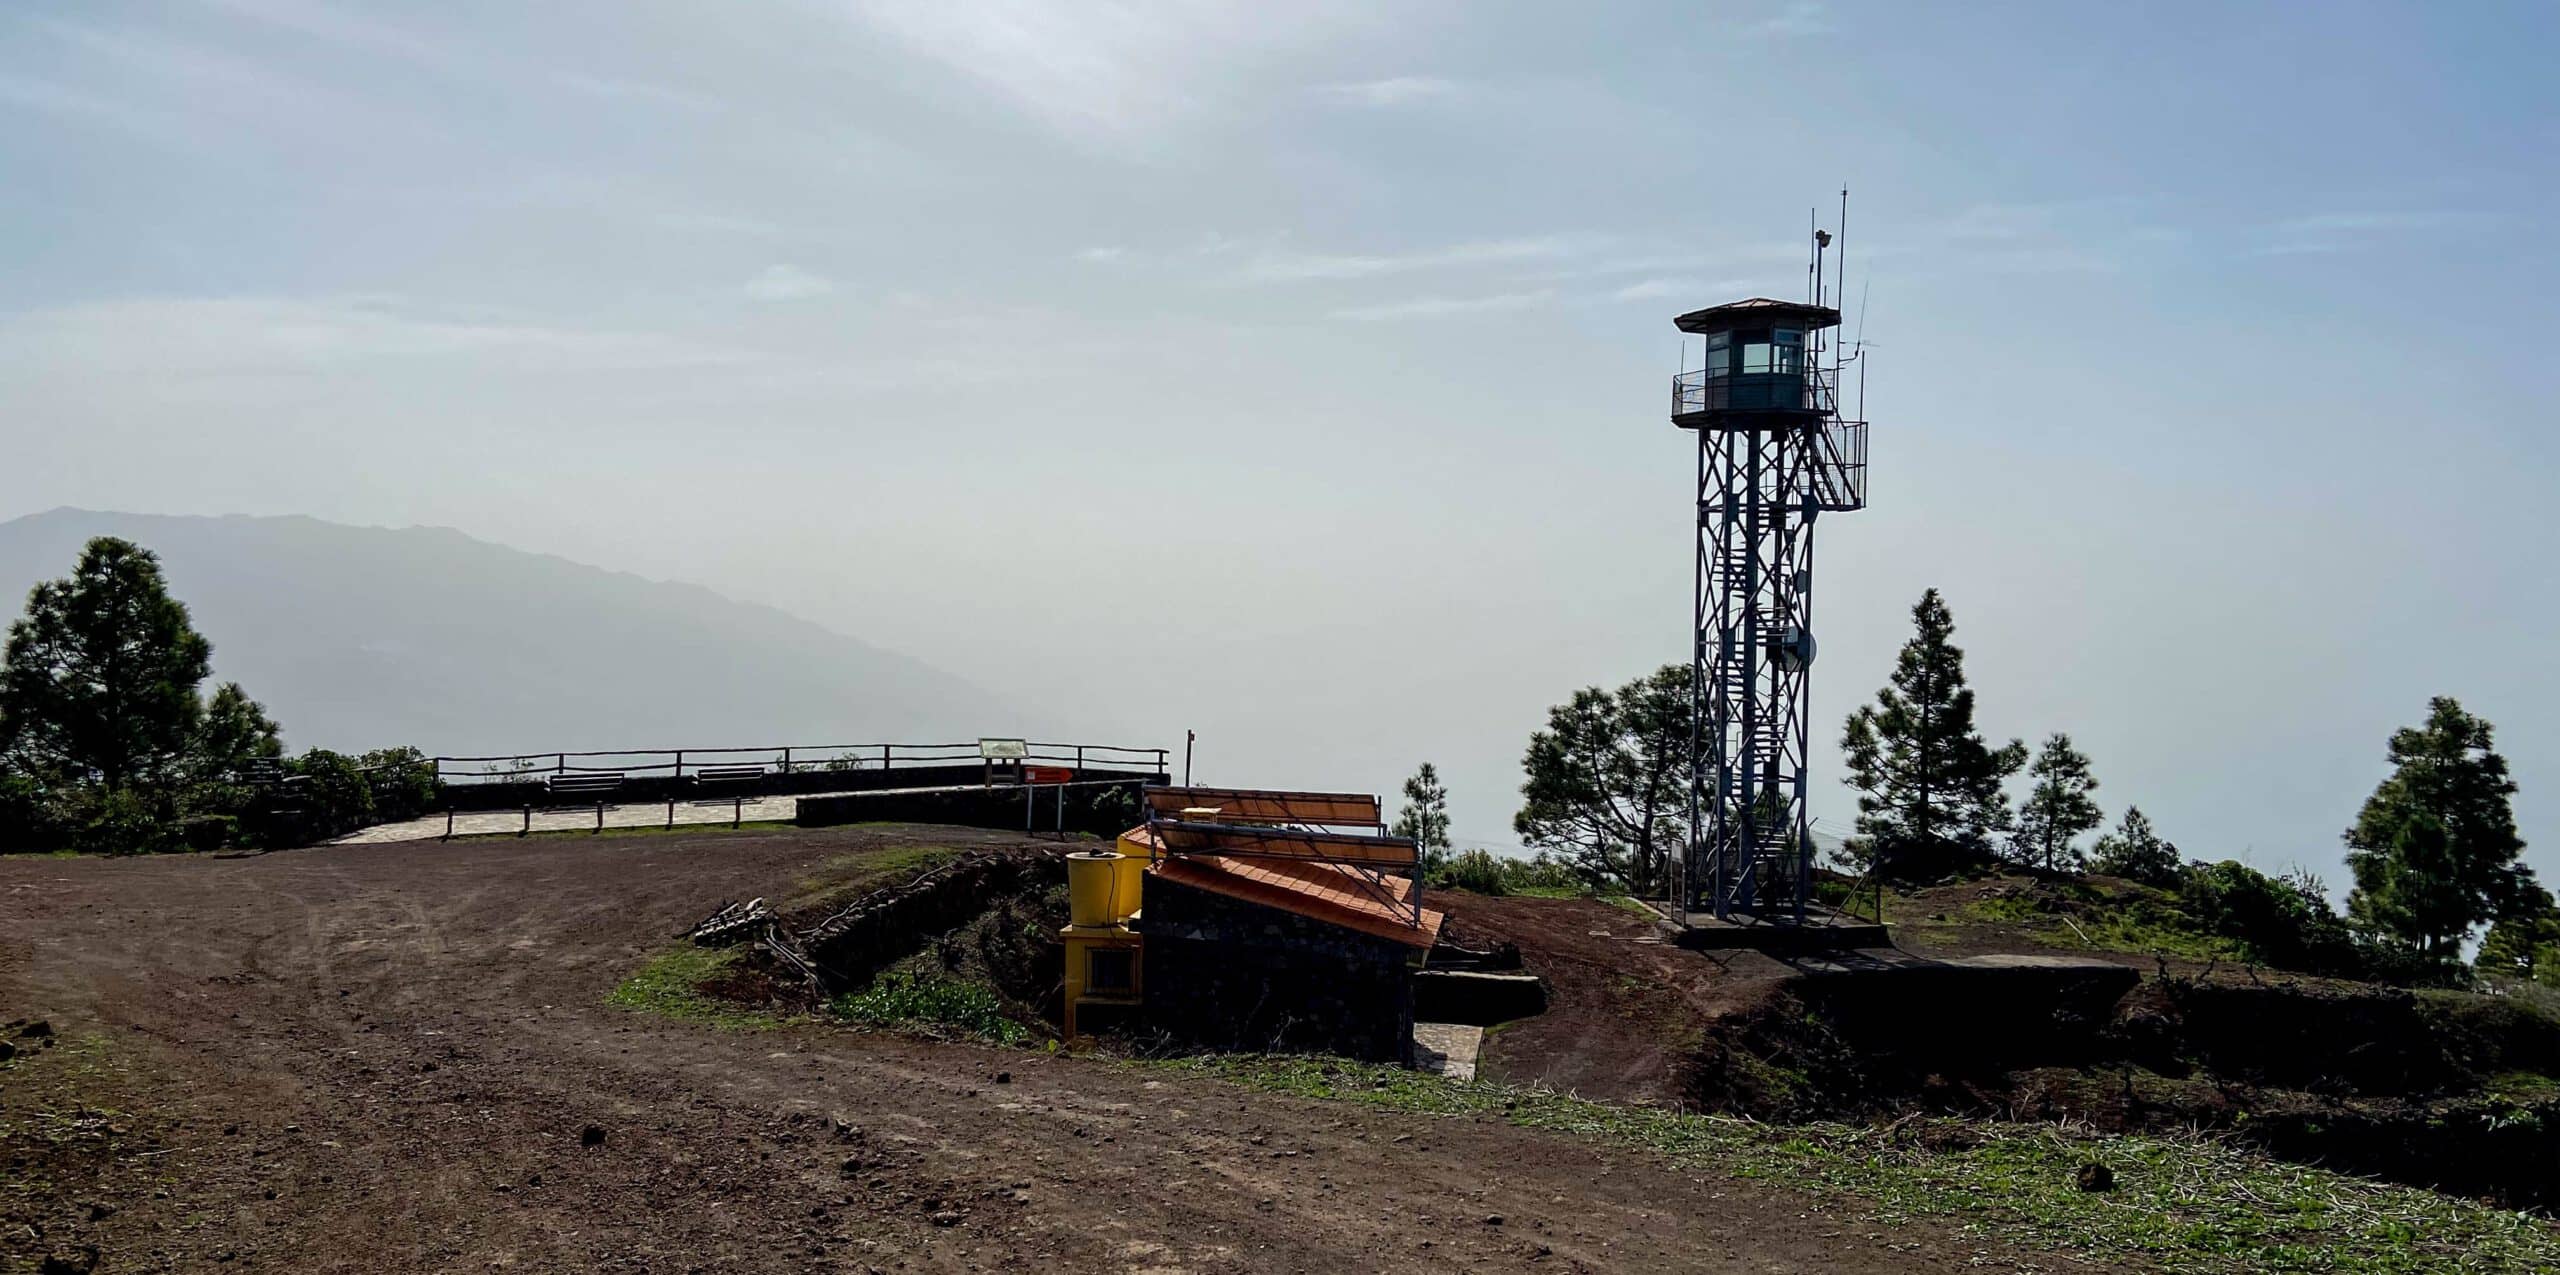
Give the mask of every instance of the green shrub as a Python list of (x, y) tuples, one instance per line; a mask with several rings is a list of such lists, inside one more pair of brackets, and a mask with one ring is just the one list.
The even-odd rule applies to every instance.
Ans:
[(436, 775), (435, 763), (416, 748), (404, 746), (370, 751), (357, 760), (357, 766), (366, 773), (373, 820), (388, 822), (415, 818), (434, 810), (440, 803), (441, 787)]
[(32, 778), (12, 770), (0, 769), (0, 853), (34, 852), (54, 848), (60, 841), (58, 822), (45, 801), (42, 789)]
[(372, 823), (375, 816), (371, 785), (357, 760), (328, 749), (313, 748), (291, 762), (290, 771), (301, 778), (299, 800), (304, 812), (301, 836), (313, 839), (335, 835)]
[(225, 849), (241, 843), (241, 825), (238, 817), (227, 814), (198, 814), (187, 816), (179, 822), (178, 836), (187, 849), (194, 851), (211, 851)]
[(830, 1011), (847, 1021), (878, 1027), (928, 1025), (959, 1029), (1003, 1043), (1015, 1043), (1027, 1037), (1027, 1030), (1006, 1016), (996, 992), (981, 984), (946, 978), (924, 977), (896, 970), (884, 973), (863, 990), (840, 995), (830, 1002)]
[(1438, 874), (1438, 884), (1486, 895), (1498, 896), (1509, 893), (1503, 865), (1494, 855), (1484, 849), (1472, 849), (1448, 856)]
[(1580, 897), (1594, 893), (1588, 881), (1563, 859), (1543, 852), (1528, 858), (1501, 855), (1479, 848), (1436, 857), (1426, 868), (1428, 883), (1436, 887), (1462, 889), (1485, 895), (1526, 895), (1542, 897)]
[(2342, 920), (2312, 882), (2304, 879), (2270, 877), (2235, 861), (2192, 865), (2180, 883), (2181, 904), (2201, 931), (2232, 940), (2259, 963), (2312, 973), (2352, 976), (2364, 973), (2369, 963)]
[(178, 823), (168, 802), (131, 789), (111, 789), (86, 792), (76, 802), (69, 847), (83, 853), (110, 855), (157, 853), (179, 849), (182, 844), (177, 834)]

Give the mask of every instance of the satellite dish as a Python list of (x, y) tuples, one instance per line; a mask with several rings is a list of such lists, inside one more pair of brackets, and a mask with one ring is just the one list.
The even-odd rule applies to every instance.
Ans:
[(1815, 660), (1816, 642), (1809, 630), (1798, 626), (1788, 626), (1772, 652), (1779, 666), (1790, 671), (1803, 671)]

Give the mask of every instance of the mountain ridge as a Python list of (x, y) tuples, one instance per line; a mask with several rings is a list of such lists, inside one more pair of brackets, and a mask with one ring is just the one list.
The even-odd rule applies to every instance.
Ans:
[(34, 583), (68, 575), (88, 538), (116, 534), (159, 554), (171, 589), (214, 645), (215, 679), (238, 681), (282, 723), (289, 746), (357, 749), (407, 743), (437, 754), (963, 740), (1008, 727), (993, 695), (953, 673), (768, 605), (737, 600), (699, 583), (658, 579), (483, 540), (455, 527), (362, 527), (301, 515), (163, 515), (61, 507), (0, 522), (0, 582), (14, 619)]

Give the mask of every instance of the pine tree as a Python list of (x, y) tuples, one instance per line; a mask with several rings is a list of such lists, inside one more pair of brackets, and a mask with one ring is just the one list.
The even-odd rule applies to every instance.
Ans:
[(2183, 859), (2177, 847), (2158, 836), (2148, 818), (2136, 807), (2128, 807), (2115, 831), (2099, 839), (2092, 851), (2092, 867), (2096, 872), (2164, 888), (2176, 885), (2183, 869)]
[(1434, 870), (1446, 863), (1450, 850), (1447, 794), (1432, 763), (1425, 762), (1403, 785), (1404, 802), (1393, 826), (1394, 835), (1415, 840), (1425, 870)]
[(39, 584), (30, 594), (25, 615), (11, 626), (0, 662), (0, 844), (20, 849), (61, 842), (118, 854), (176, 846), (185, 819), (198, 814), (239, 814), (249, 798), (241, 775), (248, 761), (282, 755), (276, 725), (236, 683), (220, 686), (208, 702), (197, 697), (209, 670), (211, 645), (193, 629), (186, 608), (169, 595), (155, 555), (124, 540), (102, 537), (88, 543), (71, 577)]
[(2349, 899), (2349, 916), (2367, 933), (2405, 946), (2438, 965), (2459, 963), (2461, 946), (2476, 925), (2495, 916), (2524, 893), (2529, 874), (2519, 861), (2523, 848), (2510, 804), (2516, 788), (2504, 758), (2494, 750), (2492, 727), (2448, 697), (2436, 697), (2424, 725), (2394, 732), (2387, 752), (2395, 770), (2375, 790), (2344, 837), (2356, 886)]
[(2480, 943), (2476, 965), (2480, 973), (2560, 985), (2560, 905), (2556, 905), (2552, 893), (2532, 880), (2526, 872)]
[(0, 720), (7, 723), (8, 738), (0, 741), (0, 756), (39, 784), (124, 790), (174, 777), (196, 744), (205, 709), (197, 690), (209, 671), (210, 644), (192, 628), (186, 608), (169, 595), (155, 555), (125, 540), (102, 537), (89, 541), (71, 578), (38, 584), (29, 596), (26, 615), (11, 625), (0, 670)]
[(1515, 816), (1514, 829), (1528, 847), (1559, 852), (1587, 882), (1618, 886), (1644, 896), (1665, 887), (1668, 856), (1678, 852), (1684, 838), (1692, 673), (1688, 665), (1674, 663), (1612, 692), (1594, 687), (1577, 692), (1569, 703), (1550, 708), (1548, 729), (1534, 733), (1524, 757), (1523, 806)]
[(1891, 875), (1917, 879), (1979, 864), (1989, 856), (1992, 836), (2011, 825), (2002, 784), (2025, 764), (2025, 746), (2014, 740), (1997, 750), (1988, 746), (1974, 726), (1974, 695), (1965, 682), (1962, 651), (1950, 642), (1954, 622), (1936, 589), (1930, 589), (1913, 608), (1915, 635), (1903, 647), (1889, 685), (1847, 720), (1841, 744), (1859, 801), (1858, 836), (1848, 845), (1849, 855)]
[(2030, 770), (2034, 786), (2018, 811), (2011, 852), (2020, 862), (2053, 873), (2077, 873), (2085, 869), (2085, 860), (2074, 844), (2076, 837), (2102, 826), (2103, 814), (2089, 794), (2099, 786), (2091, 771), (2088, 759), (2075, 749), (2066, 733), (2054, 733), (2043, 743)]
[(194, 805), (236, 812), (247, 806), (251, 795), (244, 775), (250, 762), (281, 758), (283, 750), (277, 726), (237, 683), (223, 683), (207, 703), (185, 767)]

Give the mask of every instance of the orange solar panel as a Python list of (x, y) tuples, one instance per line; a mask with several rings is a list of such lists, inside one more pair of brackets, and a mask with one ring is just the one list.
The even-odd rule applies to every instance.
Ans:
[(1423, 949), (1433, 947), (1445, 921), (1444, 913), (1422, 908), (1417, 921), (1409, 882), (1392, 879), (1386, 890), (1397, 900), (1392, 903), (1378, 896), (1379, 881), (1340, 865), (1286, 860), (1254, 861), (1206, 856), (1165, 858), (1148, 871), (1163, 879)]
[(1164, 787), (1146, 789), (1147, 804), (1160, 815), (1176, 815), (1193, 808), (1217, 810), (1214, 822), (1233, 823), (1279, 822), (1324, 825), (1351, 825), (1374, 826), (1382, 822), (1380, 803), (1374, 795), (1325, 792), (1184, 787)]
[(1152, 825), (1162, 848), (1168, 851), (1231, 856), (1285, 856), (1304, 859), (1371, 864), (1383, 867), (1411, 867), (1419, 861), (1414, 841), (1402, 838), (1178, 821), (1160, 821)]

